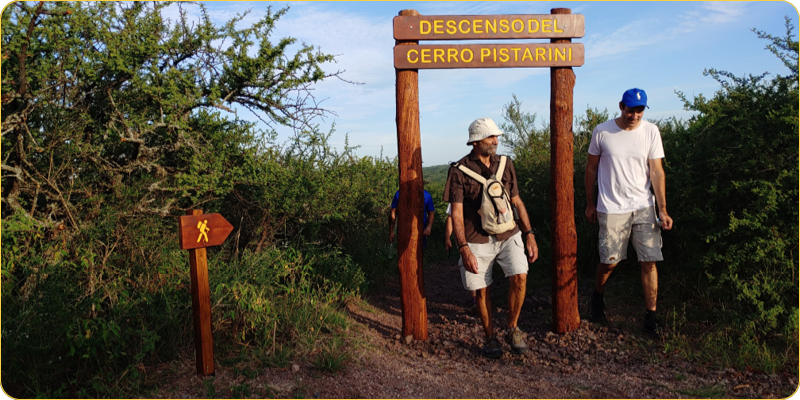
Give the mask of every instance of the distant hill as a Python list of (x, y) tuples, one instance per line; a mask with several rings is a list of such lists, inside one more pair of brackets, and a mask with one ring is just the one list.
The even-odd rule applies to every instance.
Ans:
[(448, 171), (450, 166), (446, 164), (444, 165), (439, 165), (427, 167), (422, 167), (423, 175), (425, 180), (431, 183), (437, 183), (443, 186), (446, 182)]

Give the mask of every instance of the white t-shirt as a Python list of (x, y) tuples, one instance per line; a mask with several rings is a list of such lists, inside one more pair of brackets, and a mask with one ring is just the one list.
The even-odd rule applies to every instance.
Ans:
[(606, 214), (622, 214), (642, 209), (654, 205), (654, 197), (650, 190), (651, 184), (648, 160), (664, 158), (663, 146), (659, 130), (655, 124), (642, 120), (637, 130), (627, 131), (619, 128), (613, 119), (597, 126), (593, 131), (588, 153), (600, 157), (597, 178), (599, 190), (597, 211)]
[(448, 206), (446, 210), (446, 214), (449, 216), (453, 215), (451, 213), (451, 205), (452, 204), (448, 203)]

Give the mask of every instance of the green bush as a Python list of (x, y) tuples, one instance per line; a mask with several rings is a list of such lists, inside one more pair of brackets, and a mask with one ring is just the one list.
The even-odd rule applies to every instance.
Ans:
[[(215, 344), (220, 356), (258, 345), (257, 357), (282, 363), (289, 357), (307, 357), (336, 337), (346, 324), (339, 302), (362, 292), (374, 279), (389, 271), (376, 232), (386, 232), (385, 209), (397, 183), (396, 163), (389, 158), (356, 157), (348, 144), (338, 151), (327, 143), (334, 130), (322, 134), (312, 120), (327, 111), (311, 104), (297, 103), (294, 96), (307, 94), (316, 82), (339, 74), (322, 72), (321, 65), (335, 58), (305, 44), (290, 54), (294, 38), (272, 39), (273, 27), (288, 10), (268, 11), (253, 24), (243, 24), (244, 14), (215, 27), (202, 4), (182, 3), (176, 21), (168, 21), (160, 14), (170, 3), (16, 3), (4, 9), (2, 74), (3, 84), (2, 268), (3, 386), (14, 397), (125, 397), (147, 393), (149, 383), (142, 372), (156, 363), (191, 355), (193, 338), (188, 253), (178, 248), (177, 219), (191, 208), (220, 213), (236, 227), (224, 246), (208, 250)], [(268, 127), (267, 132), (237, 118), (234, 105), (253, 111)], [(276, 144), (275, 126), (292, 127), (296, 135), (284, 144)], [(200, 17), (193, 21), (187, 8), (193, 8)]]
[(767, 75), (738, 77), (723, 71), (709, 70), (705, 73), (720, 82), (722, 87), (710, 100), (698, 95), (691, 102), (679, 93), (687, 108), (699, 112), (688, 124), (665, 137), (665, 150), (668, 155), (672, 191), (668, 191), (668, 205), (681, 225), (678, 242), (690, 244), (692, 258), (677, 256), (691, 268), (701, 268), (710, 288), (722, 308), (737, 310), (731, 317), (745, 328), (747, 335), (764, 336), (789, 329), (795, 332), (798, 297), (797, 270), (798, 127), (797, 42), (792, 40), (791, 27), (787, 21), (787, 37), (777, 39), (759, 32), (761, 37), (772, 39), (770, 49), (775, 52), (782, 48), (790, 57), (786, 60), (793, 74), (767, 79)]

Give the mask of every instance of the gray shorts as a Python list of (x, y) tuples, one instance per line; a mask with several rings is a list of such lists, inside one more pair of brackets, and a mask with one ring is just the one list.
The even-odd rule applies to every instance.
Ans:
[(629, 237), (634, 245), (639, 262), (654, 262), (664, 260), (661, 250), (662, 244), (660, 226), (657, 222), (654, 206), (623, 214), (610, 214), (598, 213), (598, 219), (600, 227), (598, 245), (601, 264), (615, 264), (626, 259), (627, 248)]
[(490, 238), (490, 242), (484, 244), (468, 243), (469, 248), (478, 261), (478, 273), (474, 274), (466, 270), (463, 265), (463, 259), (459, 258), (459, 263), (463, 285), (466, 290), (475, 290), (484, 288), (488, 286), (493, 282), (492, 277), (492, 268), (496, 262), (499, 263), (506, 277), (528, 272), (528, 263), (527, 258), (524, 252), (524, 245), (521, 232), (518, 233), (504, 241), (498, 241), (493, 234)]

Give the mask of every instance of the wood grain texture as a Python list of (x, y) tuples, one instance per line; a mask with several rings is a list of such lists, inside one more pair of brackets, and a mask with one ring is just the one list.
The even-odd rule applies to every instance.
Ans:
[[(403, 325), (402, 330), (404, 336), (413, 335), (414, 339), (421, 340), (427, 339), (427, 314), (422, 265), (422, 232), (423, 228), (422, 213), (424, 206), (419, 110), (418, 71), (413, 70), (396, 70), (396, 114), (400, 192), (397, 210), (398, 232), (397, 238), (398, 250), (398, 267), (400, 272), (401, 298)], [(420, 15), (416, 10), (402, 10), (399, 16)], [(396, 41), (397, 46), (417, 45), (414, 41), (408, 42)]]
[[(578, 328), (580, 321), (577, 298), (577, 238), (574, 217), (573, 154), (573, 92), (575, 84), (575, 75), (570, 67), (564, 68), (551, 68), (551, 100), (550, 107), (551, 129), (551, 181), (550, 185), (551, 229), (553, 258), (552, 289), (553, 305), (552, 309), (553, 331), (557, 333), (565, 333)], [(554, 14), (569, 14), (571, 9), (557, 8), (550, 11)], [(552, 39), (552, 43), (569, 43), (570, 39)]]

